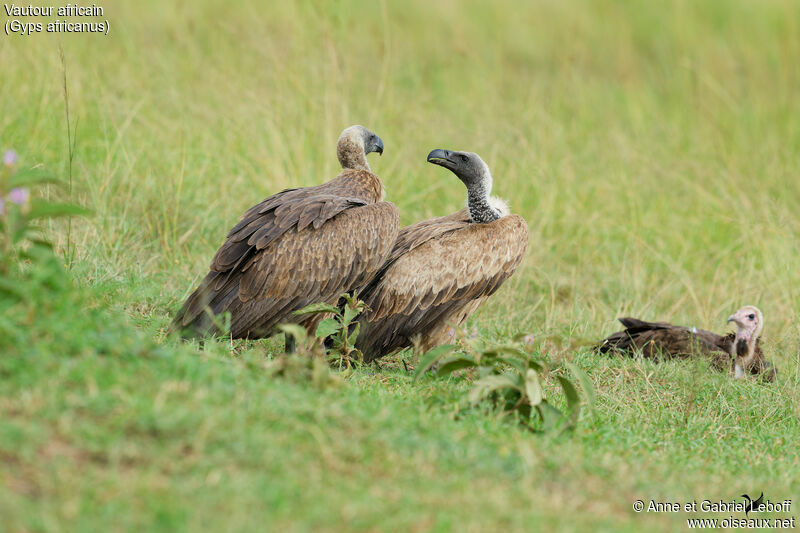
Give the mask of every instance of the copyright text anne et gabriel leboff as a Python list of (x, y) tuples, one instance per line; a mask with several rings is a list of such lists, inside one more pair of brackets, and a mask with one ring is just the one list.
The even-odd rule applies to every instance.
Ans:
[(5, 35), (15, 35), (28, 36), (41, 33), (100, 33), (106, 35), (110, 32), (110, 22), (104, 18), (104, 8), (95, 4), (89, 5), (83, 5), (68, 3), (60, 5), (41, 5), (5, 3), (3, 11), (7, 18), (4, 24)]
[[(720, 519), (714, 518), (687, 518), (687, 522), (690, 527), (713, 528), (719, 527), (728, 528), (754, 528), (795, 529), (795, 517), (791, 516), (767, 518), (757, 518), (749, 514), (753, 512), (784, 513), (788, 515), (791, 511), (792, 501), (788, 499), (780, 501), (763, 500), (763, 496), (754, 501), (745, 495), (742, 500), (713, 500), (705, 499), (700, 501), (694, 500), (682, 503), (676, 502), (661, 502), (653, 500), (634, 500), (633, 505), (633, 510), (638, 513), (715, 513), (730, 514), (727, 518)], [(746, 516), (742, 518), (735, 518), (732, 513), (740, 513)]]

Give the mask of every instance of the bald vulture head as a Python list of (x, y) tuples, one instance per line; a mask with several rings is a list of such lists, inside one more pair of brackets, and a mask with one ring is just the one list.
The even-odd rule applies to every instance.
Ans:
[(728, 323), (733, 322), (736, 324), (737, 330), (735, 337), (733, 349), (734, 363), (734, 377), (739, 378), (745, 376), (745, 371), (752, 363), (755, 356), (755, 349), (757, 340), (763, 328), (763, 314), (757, 307), (748, 305), (741, 308), (728, 318)]
[(380, 137), (364, 127), (359, 125), (355, 125), (347, 128), (341, 133), (337, 145), (337, 153), (338, 159), (343, 169), (363, 170), (370, 171), (370, 167), (365, 156), (372, 152), (376, 152), (382, 155), (384, 146)]
[(763, 314), (757, 307), (748, 305), (741, 308), (728, 318), (728, 323), (734, 322), (737, 327), (736, 340), (742, 339), (755, 342), (762, 331), (763, 325)]
[(478, 223), (488, 223), (503, 217), (509, 213), (508, 206), (498, 198), (490, 196), (492, 185), (492, 176), (488, 166), (476, 153), (436, 149), (428, 154), (427, 161), (446, 168), (452, 172), (463, 182), (467, 189), (467, 206), (472, 221)]

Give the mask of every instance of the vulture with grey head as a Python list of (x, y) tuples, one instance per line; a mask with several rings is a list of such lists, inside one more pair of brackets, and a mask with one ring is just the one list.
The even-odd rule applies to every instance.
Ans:
[(418, 341), (421, 349), (426, 350), (448, 341), (451, 335), (451, 327), (459, 325), (471, 314), (511, 276), (524, 257), (528, 243), (528, 229), (523, 217), (508, 214), (508, 207), (501, 201), (490, 196), (493, 181), (488, 166), (477, 154), (437, 149), (430, 152), (426, 161), (450, 169), (467, 187), (467, 207), (451, 215), (425, 220), (402, 229), (386, 262), (360, 295), (368, 307), (359, 320), (361, 331), (355, 342), (367, 362), (412, 345)]
[(753, 306), (745, 306), (729, 317), (727, 321), (736, 323), (737, 330), (726, 335), (719, 335), (710, 331), (658, 322), (647, 322), (633, 318), (623, 318), (619, 319), (626, 329), (615, 333), (604, 340), (595, 348), (602, 353), (614, 352), (630, 354), (640, 353), (646, 358), (686, 358), (694, 356), (704, 356), (710, 358), (712, 366), (718, 370), (729, 370), (734, 377), (739, 378), (749, 375), (761, 375), (764, 380), (773, 381), (777, 371), (772, 364), (766, 361), (760, 343), (760, 336), (763, 326), (763, 315), (759, 309)]
[(235, 338), (261, 338), (273, 335), (275, 326), (282, 322), (297, 322), (312, 330), (320, 319), (319, 315), (293, 316), (293, 312), (311, 303), (324, 302), (335, 304), (340, 294), (365, 284), (377, 271), (387, 258), (399, 230), (399, 212), (394, 204), (383, 201), (384, 191), (381, 181), (370, 169), (366, 156), (370, 152), (383, 153), (383, 142), (378, 136), (361, 126), (351, 126), (343, 131), (337, 143), (337, 156), (343, 170), (336, 178), (317, 186), (285, 190), (267, 198), (247, 211), (230, 232), (211, 262), (210, 271), (197, 289), (189, 297), (172, 322), (169, 330), (179, 332), (184, 338), (221, 334), (217, 315), (230, 312), (230, 335)]

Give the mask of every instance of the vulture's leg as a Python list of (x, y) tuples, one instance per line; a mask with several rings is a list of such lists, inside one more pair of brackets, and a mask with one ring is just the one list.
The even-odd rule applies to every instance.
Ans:
[(285, 339), (285, 353), (292, 354), (296, 352), (296, 344), (295, 337), (289, 333), (284, 333)]

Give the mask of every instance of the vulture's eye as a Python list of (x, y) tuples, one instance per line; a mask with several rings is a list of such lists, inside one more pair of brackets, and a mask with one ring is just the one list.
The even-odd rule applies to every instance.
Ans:
[(464, 155), (461, 155), (460, 157), (462, 162), (466, 163), (468, 161), (468, 157)]
[(755, 314), (749, 314), (748, 317), (749, 321), (750, 319), (751, 321), (755, 319)]

